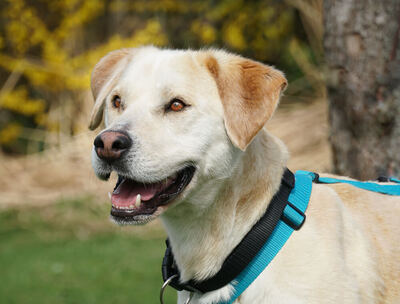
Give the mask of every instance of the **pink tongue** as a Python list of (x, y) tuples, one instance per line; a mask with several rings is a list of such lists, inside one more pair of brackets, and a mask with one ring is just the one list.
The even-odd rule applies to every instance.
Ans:
[(138, 183), (131, 180), (124, 180), (112, 194), (111, 201), (114, 206), (123, 207), (128, 207), (131, 205), (135, 205), (137, 195), (140, 194), (142, 201), (147, 201), (151, 199), (159, 192), (165, 187), (168, 186), (165, 182), (156, 183), (152, 184), (148, 184)]

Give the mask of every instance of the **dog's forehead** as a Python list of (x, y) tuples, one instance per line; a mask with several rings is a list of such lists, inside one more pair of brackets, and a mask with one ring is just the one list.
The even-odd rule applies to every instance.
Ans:
[(124, 71), (121, 81), (121, 84), (131, 87), (149, 88), (158, 89), (164, 87), (171, 87), (179, 85), (189, 85), (201, 71), (202, 67), (197, 63), (195, 54), (191, 52), (187, 52), (172, 50), (152, 50), (150, 51), (143, 51), (134, 56)]
[[(198, 106), (200, 106), (203, 111), (220, 113), (217, 115), (222, 115), (223, 110), (218, 91), (217, 84), (204, 63), (205, 54), (193, 51), (167, 50), (147, 49), (134, 55), (130, 62), (123, 71), (116, 88), (116, 91), (123, 95), (127, 103), (134, 104), (140, 104), (142, 108), (144, 103), (150, 106), (157, 106), (174, 98), (180, 98)], [(143, 107), (143, 111), (149, 108)]]

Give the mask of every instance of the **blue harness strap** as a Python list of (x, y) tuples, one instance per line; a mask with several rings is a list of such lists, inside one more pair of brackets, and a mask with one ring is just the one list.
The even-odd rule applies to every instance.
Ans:
[(400, 184), (400, 179), (395, 178), (391, 177), (390, 179), (389, 177), (389, 181), (393, 182), (398, 183)]
[[(176, 289), (202, 293), (210, 292), (219, 289), (228, 284), (234, 288), (229, 300), (218, 302), (218, 304), (231, 304), (251, 285), (270, 263), (289, 239), (294, 230), (299, 230), (305, 222), (306, 217), (305, 212), (309, 203), (313, 183), (331, 184), (336, 183), (345, 183), (365, 190), (377, 192), (383, 194), (400, 196), (400, 179), (383, 177), (379, 178), (379, 182), (391, 182), (396, 184), (388, 184), (373, 182), (365, 182), (327, 177), (321, 177), (316, 173), (305, 171), (297, 171), (294, 176), (287, 167), (282, 177), (280, 188), (271, 201), (265, 213), (246, 235), (226, 259), (219, 272), (209, 279), (198, 282), (179, 282), (179, 271), (175, 264), (174, 255), (167, 239), (167, 246), (162, 265), (162, 273), (165, 284), (170, 285)], [(174, 283), (173, 279), (178, 281)]]
[(338, 183), (345, 183), (363, 189), (389, 195), (395, 195), (400, 196), (400, 180), (395, 178), (388, 178), (387, 181), (397, 183), (397, 185), (388, 185), (371, 182), (365, 182), (325, 177), (321, 177), (317, 174), (312, 172), (299, 170), (295, 174), (295, 186), (289, 195), (288, 202), (283, 212), (282, 216), (271, 235), (257, 255), (241, 273), (230, 283), (234, 287), (234, 291), (229, 300), (218, 304), (232, 304), (254, 281), (264, 270), (270, 263), (284, 245), (294, 231), (300, 229), (304, 223), (306, 217), (304, 213), (306, 211), (310, 198), (313, 182), (329, 184)]
[(312, 177), (313, 181), (317, 183), (333, 184), (336, 183), (345, 183), (366, 190), (380, 193), (389, 195), (400, 196), (400, 184), (400, 180), (393, 178), (388, 178), (388, 181), (399, 184), (399, 185), (390, 185), (373, 182), (365, 182), (352, 180), (340, 179), (328, 177), (319, 177), (319, 175), (315, 173), (306, 171), (301, 171), (302, 174), (307, 174)]
[(294, 230), (300, 229), (305, 220), (305, 212), (308, 205), (312, 187), (312, 178), (310, 175), (303, 172), (296, 172), (295, 177), (295, 187), (291, 192), (288, 199), (289, 203), (285, 208), (281, 219), (275, 228), (270, 237), (256, 256), (231, 284), (234, 288), (234, 292), (229, 300), (225, 302), (220, 302), (220, 304), (232, 304), (265, 269), (284, 245)]

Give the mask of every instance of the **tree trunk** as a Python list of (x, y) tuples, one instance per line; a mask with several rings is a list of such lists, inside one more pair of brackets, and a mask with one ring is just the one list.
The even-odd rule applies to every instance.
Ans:
[(378, 175), (395, 176), (400, 176), (400, 58), (399, 45), (400, 23), (400, 0), (325, 0), (324, 5), (324, 24), (325, 28), (324, 43), (325, 57), (328, 67), (327, 74), (330, 122), (331, 128), (330, 141), (333, 149), (334, 167), (336, 173), (360, 179), (375, 179)]

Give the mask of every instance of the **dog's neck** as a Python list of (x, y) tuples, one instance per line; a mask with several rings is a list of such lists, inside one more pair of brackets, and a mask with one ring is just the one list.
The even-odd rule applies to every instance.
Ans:
[[(280, 140), (270, 135), (264, 129), (256, 137), (244, 153), (240, 153), (231, 178), (220, 181), (211, 180), (200, 186), (199, 194), (190, 198), (191, 202), (183, 202), (175, 208), (161, 217), (167, 231), (178, 267), (181, 273), (181, 280), (186, 281), (190, 279), (203, 280), (218, 272), (224, 260), (262, 215), (265, 211), (271, 199), (279, 187), (288, 156), (286, 148)], [(195, 200), (208, 200), (207, 208), (203, 209), (197, 208)]]

